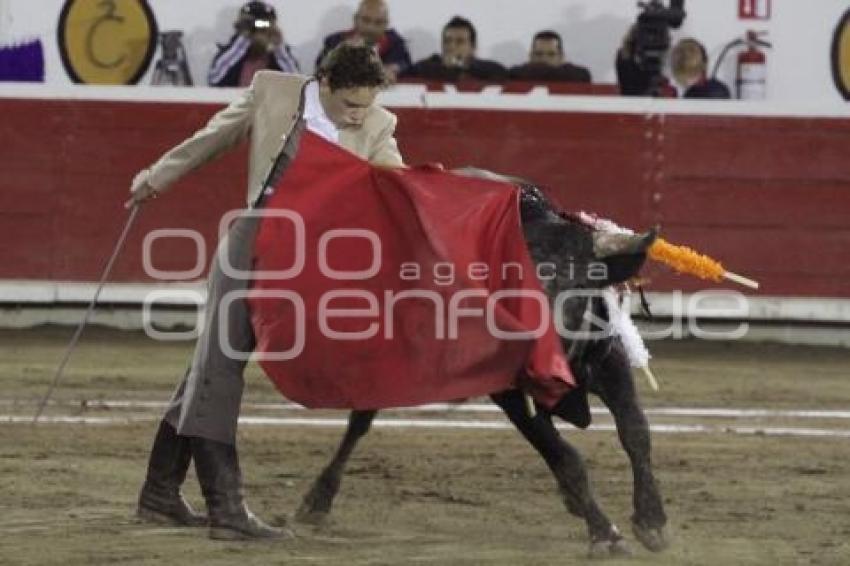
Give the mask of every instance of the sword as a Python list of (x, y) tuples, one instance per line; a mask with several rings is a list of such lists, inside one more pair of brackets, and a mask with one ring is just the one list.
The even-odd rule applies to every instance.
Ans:
[(68, 345), (52, 382), (39, 404), (38, 408), (32, 422), (33, 425), (37, 424), (49, 400), (62, 377), (66, 366), (78, 342), (85, 327), (91, 318), (101, 292), (117, 258), (123, 246), (140, 209), (139, 204), (134, 204), (131, 209), (127, 220), (119, 238), (102, 274), (97, 288), (91, 301), (69, 344)]

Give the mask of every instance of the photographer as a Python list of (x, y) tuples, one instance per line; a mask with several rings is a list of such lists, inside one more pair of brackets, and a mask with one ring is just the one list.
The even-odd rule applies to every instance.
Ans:
[(211, 66), (208, 77), (209, 85), (217, 87), (246, 87), (250, 85), (255, 72), (266, 69), (294, 73), (299, 72), (299, 64), (292, 54), (290, 46), (284, 43), (282, 31), (277, 24), (277, 16), (274, 8), (265, 2), (253, 1), (242, 6), (234, 26), (236, 32), (227, 45), (221, 47)]
[[(639, 64), (635, 54), (635, 41), (636, 25), (632, 25), (624, 37), (621, 47), (617, 50), (616, 61), (616, 68), (617, 80), (622, 96), (650, 96), (651, 82), (655, 74), (647, 71)], [(663, 77), (669, 86), (669, 80)]]
[(685, 19), (684, 0), (671, 0), (669, 8), (660, 0), (650, 0), (639, 4), (641, 11), (635, 24), (630, 27), (616, 56), (616, 67), (618, 82), (622, 94), (628, 96), (676, 97), (676, 92), (667, 77), (662, 74), (667, 53), (670, 47), (670, 28), (678, 29)]

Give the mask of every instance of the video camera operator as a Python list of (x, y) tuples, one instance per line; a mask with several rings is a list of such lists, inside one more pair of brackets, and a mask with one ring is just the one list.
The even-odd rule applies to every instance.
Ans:
[(649, 0), (638, 4), (641, 10), (635, 24), (630, 27), (616, 56), (616, 67), (618, 82), (622, 94), (628, 96), (676, 97), (676, 91), (662, 72), (666, 56), (671, 44), (670, 29), (678, 29), (685, 19), (684, 0), (671, 0), (669, 8), (660, 0)]

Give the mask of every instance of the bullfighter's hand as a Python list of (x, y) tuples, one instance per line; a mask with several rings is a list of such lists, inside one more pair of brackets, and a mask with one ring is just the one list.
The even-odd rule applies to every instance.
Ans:
[(158, 197), (158, 191), (148, 183), (148, 171), (141, 171), (134, 179), (131, 186), (131, 198), (125, 202), (125, 208), (128, 209)]

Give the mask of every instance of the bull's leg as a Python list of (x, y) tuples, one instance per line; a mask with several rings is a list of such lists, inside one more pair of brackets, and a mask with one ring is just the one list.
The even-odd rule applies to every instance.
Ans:
[(522, 393), (516, 389), (490, 396), (494, 402), (499, 405), (526, 440), (538, 451), (554, 475), (565, 504), (569, 512), (584, 519), (587, 525), (591, 544), (591, 557), (602, 557), (629, 554), (629, 550), (617, 528), (605, 515), (594, 500), (587, 471), (582, 458), (578, 451), (563, 439), (553, 425), (550, 414), (540, 411), (533, 419), (528, 413)]
[(378, 411), (351, 411), (349, 418), (348, 428), (333, 458), (317, 478), (309, 491), (305, 496), (296, 514), (296, 519), (303, 522), (316, 524), (322, 522), (330, 513), (334, 499), (339, 490), (345, 467), (359, 440), (368, 433), (372, 422)]
[(669, 537), (665, 528), (667, 519), (657, 484), (652, 471), (650, 430), (648, 422), (640, 405), (629, 363), (621, 346), (618, 342), (599, 365), (591, 390), (598, 394), (613, 415), (621, 443), (630, 460), (633, 472), (634, 482), (632, 526), (636, 537), (649, 550), (659, 552), (669, 546)]

